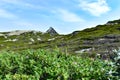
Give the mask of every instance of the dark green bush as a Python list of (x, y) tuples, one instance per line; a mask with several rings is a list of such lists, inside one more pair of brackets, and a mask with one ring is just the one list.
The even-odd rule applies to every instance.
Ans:
[(76, 56), (60, 53), (60, 52), (56, 50), (52, 51), (42, 50), (28, 50), (17, 53), (11, 52), (2, 52), (0, 55), (0, 79), (3, 80), (49, 80), (86, 80), (104, 80), (113, 79), (114, 77), (107, 75), (107, 71), (108, 73), (112, 68), (112, 67), (107, 65), (107, 62), (106, 62), (99, 60), (95, 60), (87, 58), (82, 58), (78, 56)]

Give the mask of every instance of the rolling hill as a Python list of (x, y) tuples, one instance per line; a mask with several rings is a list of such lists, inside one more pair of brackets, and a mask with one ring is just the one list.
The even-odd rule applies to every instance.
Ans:
[[(27, 31), (19, 30), (7, 32), (0, 32), (0, 50), (15, 51), (19, 51), (27, 49), (53, 49), (57, 47), (58, 48), (62, 51), (65, 52), (72, 54), (76, 54), (79, 55), (79, 54), (83, 55), (86, 53), (90, 55), (87, 56), (91, 57), (95, 57), (96, 55), (100, 55), (102, 59), (111, 58), (112, 58), (113, 53), (114, 54), (113, 50), (115, 49), (119, 49), (120, 45), (120, 19), (118, 20), (108, 21), (107, 23), (102, 25), (98, 25), (95, 27), (89, 28), (79, 31), (75, 31), (70, 34), (64, 35), (59, 34), (53, 29), (55, 28), (50, 27), (46, 32), (34, 31)], [(84, 54), (80, 54), (83, 53), (85, 53)]]

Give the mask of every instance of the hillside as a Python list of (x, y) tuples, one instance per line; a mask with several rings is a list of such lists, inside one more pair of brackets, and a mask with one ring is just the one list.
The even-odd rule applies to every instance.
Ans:
[[(100, 56), (104, 59), (108, 58), (112, 58), (113, 50), (115, 49), (119, 49), (120, 44), (120, 20), (116, 20), (112, 21), (108, 21), (106, 24), (95, 26), (97, 27), (89, 28), (85, 29), (81, 31), (74, 31), (73, 33), (66, 35), (61, 35), (56, 32), (52, 27), (45, 32), (44, 33), (39, 31), (20, 31), (20, 30), (8, 32), (0, 32), (0, 50), (7, 50), (18, 51), (28, 49), (40, 49), (38, 48), (47, 49), (52, 49), (56, 47), (58, 47), (61, 51), (70, 53), (72, 54), (87, 53), (89, 54), (89, 57), (95, 57), (96, 55), (96, 53), (101, 55)], [(81, 54), (83, 55), (85, 54)]]

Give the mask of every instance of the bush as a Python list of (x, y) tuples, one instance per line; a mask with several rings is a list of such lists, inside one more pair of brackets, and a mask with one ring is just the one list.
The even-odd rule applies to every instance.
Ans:
[(115, 68), (115, 69), (111, 71), (111, 75), (114, 76), (118, 77), (120, 80), (120, 49), (118, 50), (114, 50), (114, 56), (115, 54), (113, 61), (111, 62), (111, 66)]
[(2, 52), (0, 55), (0, 79), (3, 80), (49, 80), (86, 80), (106, 80), (111, 79), (118, 80), (112, 76), (106, 74), (113, 68), (110, 66), (108, 66), (108, 63), (100, 60), (95, 60), (87, 58), (82, 58), (78, 56), (68, 55), (69, 54), (64, 54), (56, 50), (52, 51), (44, 50), (26, 50), (18, 53), (12, 52)]

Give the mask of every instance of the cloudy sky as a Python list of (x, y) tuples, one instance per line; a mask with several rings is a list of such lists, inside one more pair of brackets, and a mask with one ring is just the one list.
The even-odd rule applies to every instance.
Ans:
[(4, 31), (19, 30), (32, 30), (45, 31), (51, 26), (56, 29), (56, 31), (63, 34), (70, 33), (76, 30), (81, 30), (89, 27), (93, 27), (99, 24), (104, 24), (108, 21), (110, 20), (119, 19), (120, 17), (120, 0), (0, 0), (0, 31)]

